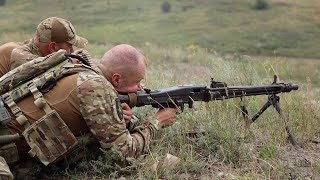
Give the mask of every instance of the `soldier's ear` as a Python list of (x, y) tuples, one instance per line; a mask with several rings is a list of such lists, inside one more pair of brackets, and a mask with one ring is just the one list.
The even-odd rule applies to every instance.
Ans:
[(59, 50), (58, 48), (59, 48), (56, 42), (50, 42), (48, 45), (48, 49), (50, 53), (50, 54)]
[(121, 79), (121, 75), (118, 73), (114, 73), (111, 77), (111, 84), (115, 87), (119, 87)]

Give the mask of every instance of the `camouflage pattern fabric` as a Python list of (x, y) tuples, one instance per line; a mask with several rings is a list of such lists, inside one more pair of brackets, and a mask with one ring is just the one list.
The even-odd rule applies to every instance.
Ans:
[(21, 65), (34, 59), (42, 56), (42, 55), (39, 51), (39, 50), (35, 45), (33, 40), (30, 40), (29, 44), (17, 47), (18, 48), (13, 49), (13, 50), (11, 54), (11, 63), (12, 61), (11, 69), (13, 69)]
[[(4, 98), (8, 95), (16, 102), (31, 94), (29, 87), (30, 82), (34, 82), (37, 87), (42, 91), (47, 92), (50, 88), (52, 86), (49, 86), (49, 89), (44, 85), (54, 85), (55, 81), (56, 81), (66, 76), (82, 71), (96, 71), (89, 67), (82, 64), (73, 64), (68, 61), (63, 61), (59, 64), (54, 66), (49, 69), (47, 68), (59, 62), (64, 59), (64, 55), (60, 54), (60, 50), (54, 55), (50, 56), (47, 60), (40, 57), (23, 65), (11, 71), (4, 76), (0, 78), (0, 95)], [(35, 70), (39, 70), (33, 74), (38, 74), (41, 72), (46, 71), (31, 80), (31, 76), (35, 76), (30, 73)], [(31, 69), (29, 73), (28, 68)], [(39, 59), (39, 63), (37, 63)]]
[(90, 130), (98, 140), (102, 148), (107, 149), (114, 147), (118, 148), (124, 156), (136, 157), (148, 151), (149, 146), (151, 139), (155, 138), (156, 128), (148, 121), (144, 124), (137, 127), (132, 130), (131, 135), (126, 126), (125, 122), (123, 118), (122, 111), (119, 111), (120, 103), (117, 103), (117, 93), (111, 84), (103, 77), (93, 72), (80, 72), (77, 84), (78, 84), (78, 95), (80, 99), (80, 111)]
[(11, 66), (11, 54), (12, 50), (20, 45), (22, 45), (21, 43), (11, 42), (4, 44), (0, 46), (0, 77), (2, 76), (11, 70), (10, 68)]
[(78, 144), (78, 141), (68, 127), (61, 118), (57, 112), (53, 110), (51, 113), (47, 114), (40, 119), (34, 123), (23, 132), (23, 135), (31, 148), (29, 154), (32, 158), (36, 155), (43, 164), (47, 165), (63, 157), (64, 154)]
[(51, 54), (45, 57), (40, 57), (26, 63), (10, 71), (6, 74), (0, 78), (0, 94), (2, 94), (14, 88), (43, 73), (49, 69), (49, 68), (53, 67), (67, 59), (66, 58), (65, 55), (66, 51), (64, 50), (59, 50), (58, 52), (54, 53)]
[(12, 180), (13, 178), (13, 176), (4, 158), (0, 156), (0, 179), (3, 180)]
[(75, 29), (71, 23), (71, 22), (61, 18), (55, 17), (51, 17), (42, 21), (37, 27), (36, 32), (36, 36), (39, 40), (39, 42), (49, 43), (50, 42), (57, 42), (55, 43), (67, 42), (70, 44), (80, 48), (84, 48), (88, 43), (88, 40), (84, 38), (77, 35)]

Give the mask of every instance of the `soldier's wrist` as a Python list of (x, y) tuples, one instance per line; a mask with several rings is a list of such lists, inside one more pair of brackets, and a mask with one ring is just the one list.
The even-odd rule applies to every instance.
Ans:
[(162, 129), (162, 125), (161, 122), (156, 119), (152, 119), (152, 120), (147, 121), (150, 122), (148, 123), (155, 127), (156, 130), (158, 130)]

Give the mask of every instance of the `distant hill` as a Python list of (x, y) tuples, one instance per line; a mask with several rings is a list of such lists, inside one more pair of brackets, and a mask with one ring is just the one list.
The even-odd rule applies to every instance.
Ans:
[(110, 44), (125, 43), (142, 44), (150, 42), (165, 46), (183, 46), (194, 45), (225, 53), (236, 53), (256, 55), (271, 55), (320, 58), (320, 4), (318, 0), (270, 0), (266, 0), (270, 7), (265, 10), (257, 10), (253, 9), (256, 0), (168, 0), (170, 11), (166, 13), (162, 12), (161, 6), (164, 1), (160, 0), (98, 0), (92, 1), (70, 0), (9, 0), (5, 6), (0, 6), (0, 42), (15, 41), (31, 37), (37, 24), (46, 17), (55, 16), (62, 17), (72, 21), (79, 33), (86, 37), (94, 44)]

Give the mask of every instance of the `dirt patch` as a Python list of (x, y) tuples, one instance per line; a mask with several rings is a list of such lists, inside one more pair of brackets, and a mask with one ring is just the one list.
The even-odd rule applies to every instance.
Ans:
[[(320, 144), (318, 141), (314, 140), (307, 144), (302, 148), (295, 148), (291, 146), (286, 146), (279, 149), (279, 157), (286, 165), (288, 169), (288, 178), (291, 179), (320, 179)], [(314, 138), (319, 140), (320, 135)]]

